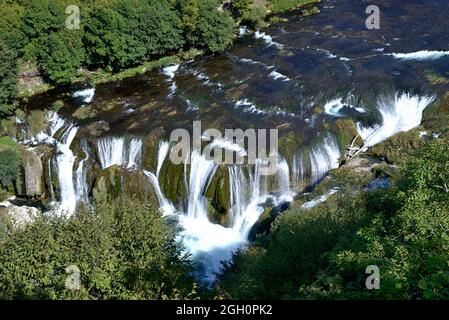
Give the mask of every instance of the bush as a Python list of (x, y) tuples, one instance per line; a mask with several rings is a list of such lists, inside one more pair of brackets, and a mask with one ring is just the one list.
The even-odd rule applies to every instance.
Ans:
[(78, 69), (84, 61), (85, 55), (80, 33), (78, 31), (68, 30), (64, 30), (57, 33), (50, 34), (44, 43), (40, 51), (39, 64), (44, 76), (53, 84), (66, 84), (72, 82), (76, 76)]
[(213, 53), (222, 52), (232, 43), (234, 23), (228, 12), (219, 12), (217, 8), (218, 6), (217, 1), (213, 0), (205, 0), (201, 3), (199, 19), (195, 30), (193, 34), (192, 41), (195, 46), (206, 49), (206, 51)]
[[(178, 299), (188, 299), (194, 297), (194, 284), (189, 275), (191, 267), (179, 244), (175, 239), (173, 230), (165, 224), (152, 207), (145, 207), (133, 202), (123, 204), (98, 204), (95, 210), (81, 209), (72, 217), (58, 217), (54, 215), (40, 216), (31, 224), (20, 230), (9, 233), (0, 244), (0, 298), (7, 299)], [(68, 288), (66, 284), (70, 276), (75, 277), (79, 269), (79, 287)]]
[(20, 177), (21, 163), (21, 159), (20, 155), (18, 151), (9, 146), (5, 148), (4, 146), (0, 145), (0, 184), (3, 188), (7, 189), (13, 186), (13, 183)]
[(84, 42), (88, 62), (91, 67), (98, 67), (105, 68), (116, 71), (122, 66), (125, 60), (125, 47), (126, 43), (124, 35), (126, 30), (124, 18), (113, 9), (101, 7), (95, 7), (92, 11), (85, 27)]
[(15, 108), (14, 101), (17, 96), (18, 92), (18, 74), (17, 57), (15, 53), (7, 46), (5, 42), (0, 39), (0, 117), (12, 114)]

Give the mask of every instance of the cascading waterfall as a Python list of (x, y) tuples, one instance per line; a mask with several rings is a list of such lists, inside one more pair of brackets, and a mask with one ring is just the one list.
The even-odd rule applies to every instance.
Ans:
[(332, 169), (338, 168), (341, 155), (338, 144), (334, 135), (328, 133), (321, 142), (317, 143), (308, 150), (302, 150), (294, 154), (292, 169), (292, 177), (295, 182), (295, 185), (302, 186), (302, 187), (309, 184), (314, 184), (324, 177), (327, 172)]
[(69, 124), (60, 142), (56, 144), (58, 153), (56, 159), (61, 201), (58, 210), (59, 214), (71, 214), (75, 211), (77, 200), (73, 178), (73, 168), (76, 158), (70, 148), (70, 146), (74, 139), (78, 131), (78, 127)]
[(404, 93), (400, 94), (396, 94), (392, 97), (379, 99), (378, 104), (378, 108), (382, 118), (382, 123), (371, 127), (366, 127), (361, 123), (357, 123), (357, 128), (358, 132), (364, 141), (364, 147), (367, 148), (384, 141), (397, 133), (410, 130), (420, 125), (422, 120), (422, 115), (424, 110), (434, 99), (434, 97), (412, 95), (408, 93)]
[(339, 159), (341, 155), (339, 149), (338, 144), (334, 136), (329, 135), (324, 138), (322, 143), (317, 145), (313, 147), (310, 153), (311, 173), (311, 179), (312, 183), (317, 183), (329, 170), (339, 167)]
[[(205, 194), (211, 180), (219, 166), (213, 160), (209, 160), (197, 151), (193, 151), (190, 157), (190, 170), (187, 170), (187, 163), (184, 169), (185, 184), (188, 190), (186, 199), (187, 207), (186, 211), (182, 212), (182, 204), (177, 211), (172, 203), (162, 194), (157, 175), (150, 172), (145, 172), (154, 188), (164, 215), (177, 213), (182, 230), (178, 236), (198, 266), (197, 272), (200, 278), (206, 283), (210, 283), (214, 281), (217, 273), (221, 270), (221, 262), (232, 258), (233, 252), (246, 244), (249, 233), (252, 227), (258, 220), (264, 209), (262, 205), (270, 198), (276, 205), (286, 201), (293, 201), (292, 194), (289, 189), (289, 171), (287, 162), (281, 156), (277, 168), (277, 172), (275, 177), (278, 195), (267, 194), (266, 188), (268, 176), (262, 176), (262, 161), (258, 161), (252, 165), (243, 165), (239, 164), (231, 165), (227, 168), (229, 177), (230, 202), (229, 206), (230, 222), (228, 227), (212, 223), (208, 216)], [(166, 143), (160, 143), (158, 154), (158, 168), (162, 167), (169, 151)], [(217, 145), (239, 152), (237, 145), (217, 141)]]
[(158, 159), (156, 175), (157, 178), (159, 178), (161, 168), (162, 168), (163, 163), (166, 158), (168, 154), (170, 145), (169, 142), (165, 141), (161, 141), (159, 144)]
[(81, 143), (81, 147), (86, 157), (80, 161), (77, 169), (75, 173), (76, 181), (76, 196), (77, 202), (81, 202), (88, 203), (89, 201), (89, 190), (87, 182), (87, 172), (85, 167), (85, 163), (89, 160), (89, 152), (86, 141), (82, 139)]
[(124, 166), (129, 169), (133, 168), (137, 168), (140, 166), (142, 149), (142, 140), (138, 138), (133, 138), (127, 142), (126, 142), (124, 137), (104, 137), (97, 140), (98, 155), (102, 169), (105, 169), (115, 165), (120, 166)]
[[(203, 195), (217, 167), (216, 163), (211, 160), (207, 160), (205, 156), (200, 154), (197, 150), (194, 150), (191, 155), (190, 162), (190, 172), (189, 181), (185, 183), (188, 185), (188, 204), (187, 215), (191, 218), (196, 218), (202, 220), (208, 220), (208, 216)], [(184, 172), (187, 172), (186, 167)], [(185, 166), (187, 166), (186, 162)]]

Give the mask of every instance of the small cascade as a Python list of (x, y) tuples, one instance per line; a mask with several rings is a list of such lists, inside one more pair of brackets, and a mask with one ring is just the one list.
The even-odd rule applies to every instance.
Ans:
[(334, 136), (329, 135), (324, 138), (323, 142), (313, 147), (312, 148), (309, 157), (310, 157), (311, 171), (311, 182), (314, 183), (318, 182), (329, 170), (333, 169), (338, 168), (339, 164), (339, 160), (341, 156), (337, 141)]
[(387, 54), (385, 55), (390, 55), (397, 59), (406, 60), (426, 61), (427, 60), (436, 60), (441, 58), (445, 56), (449, 56), (449, 51), (433, 51), (424, 50), (420, 51), (407, 53), (395, 53)]
[(169, 142), (163, 141), (162, 140), (159, 144), (158, 155), (158, 161), (157, 166), (156, 177), (159, 178), (161, 168), (168, 154), (170, 145)]
[(329, 133), (322, 141), (313, 146), (308, 150), (302, 150), (294, 155), (292, 169), (292, 177), (295, 184), (297, 186), (303, 187), (309, 184), (314, 184), (324, 177), (327, 172), (332, 169), (338, 168), (341, 155), (338, 144), (335, 137)]
[(127, 167), (128, 169), (132, 168), (136, 168), (140, 167), (142, 148), (143, 143), (141, 139), (134, 138), (130, 140), (129, 144), (129, 148), (127, 149), (127, 153), (125, 154), (126, 158)]
[(422, 115), (424, 110), (434, 99), (433, 97), (412, 95), (408, 93), (403, 93), (401, 94), (395, 94), (393, 97), (380, 99), (377, 105), (382, 118), (382, 123), (371, 127), (366, 127), (361, 123), (357, 123), (357, 128), (358, 132), (364, 141), (364, 147), (367, 148), (384, 141), (397, 133), (410, 130), (420, 125), (422, 120)]
[(283, 45), (278, 43), (274, 41), (272, 37), (263, 32), (260, 32), (258, 29), (253, 36), (257, 39), (262, 39), (267, 45), (268, 46), (274, 46), (278, 48), (279, 49), (283, 49), (284, 47)]
[(133, 138), (127, 142), (124, 137), (104, 137), (97, 140), (97, 149), (102, 169), (105, 169), (115, 165), (120, 166), (124, 166), (128, 169), (137, 168), (140, 166), (142, 150), (142, 140), (138, 138)]
[(74, 139), (78, 131), (78, 127), (69, 124), (60, 142), (56, 143), (58, 154), (56, 160), (60, 192), (61, 201), (58, 210), (59, 214), (71, 214), (75, 211), (77, 199), (75, 191), (73, 176), (73, 168), (76, 158), (70, 148), (70, 146)]
[[(187, 215), (191, 218), (196, 218), (202, 220), (208, 220), (208, 216), (203, 195), (218, 165), (212, 160), (207, 160), (205, 156), (200, 154), (197, 150), (194, 150), (191, 155), (190, 162), (190, 172), (189, 181), (185, 183), (188, 185), (188, 204)], [(187, 172), (187, 168), (185, 168), (184, 172)], [(185, 166), (187, 166), (186, 162)]]
[(78, 90), (80, 91), (75, 91), (72, 95), (73, 98), (80, 99), (82, 104), (88, 104), (92, 101), (95, 94), (95, 88), (86, 88), (88, 89)]
[(175, 95), (177, 88), (176, 82), (174, 78), (175, 78), (175, 75), (178, 70), (180, 66), (181, 65), (172, 65), (174, 66), (170, 66), (163, 68), (162, 73), (167, 76), (168, 80), (168, 82), (171, 82), (171, 87), (170, 85), (169, 93), (168, 97), (171, 98)]
[(85, 154), (85, 158), (80, 161), (77, 169), (75, 173), (76, 187), (76, 198), (78, 202), (89, 203), (89, 189), (87, 181), (87, 176), (86, 163), (89, 159), (89, 152), (86, 141), (83, 140), (80, 142), (82, 150)]
[(173, 214), (176, 210), (172, 203), (165, 197), (161, 190), (159, 182), (157, 177), (152, 173), (148, 171), (143, 171), (145, 175), (149, 178), (150, 182), (154, 188), (157, 197), (159, 202), (160, 208), (164, 216), (167, 216)]

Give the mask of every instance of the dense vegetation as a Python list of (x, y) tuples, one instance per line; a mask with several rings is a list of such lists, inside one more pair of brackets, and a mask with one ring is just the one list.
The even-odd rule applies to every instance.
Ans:
[(0, 299), (190, 299), (196, 295), (194, 282), (189, 275), (191, 267), (178, 242), (174, 240), (174, 230), (163, 221), (154, 209), (132, 202), (125, 203), (100, 204), (94, 209), (82, 209), (70, 218), (50, 216), (40, 216), (31, 224), (17, 226), (0, 217), (0, 224), (8, 226), (6, 234), (0, 238)]
[[(348, 179), (346, 188), (326, 202), (310, 210), (295, 207), (277, 219), (271, 233), (267, 239), (259, 239), (259, 244), (245, 252), (238, 253), (234, 264), (229, 267), (222, 279), (220, 291), (229, 297), (250, 299), (265, 298), (277, 299), (284, 298), (315, 299), (449, 299), (449, 293), (449, 145), (446, 139), (437, 139), (420, 149), (401, 165), (399, 176), (388, 190), (353, 193), (354, 182)], [(380, 271), (380, 290), (366, 290), (365, 283), (368, 276), (364, 271), (368, 265), (377, 265)]]

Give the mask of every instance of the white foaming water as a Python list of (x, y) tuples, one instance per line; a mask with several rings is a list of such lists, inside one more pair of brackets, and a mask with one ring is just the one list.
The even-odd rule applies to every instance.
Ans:
[(332, 195), (338, 192), (339, 190), (338, 188), (334, 188), (330, 190), (326, 193), (327, 194), (322, 195), (317, 198), (307, 202), (302, 205), (302, 208), (309, 209), (310, 209), (326, 201), (330, 195)]
[(148, 177), (155, 190), (159, 203), (163, 216), (167, 216), (172, 214), (176, 212), (176, 210), (172, 203), (166, 198), (161, 190), (159, 182), (157, 177), (152, 173), (144, 170), (144, 174)]
[(87, 104), (91, 102), (92, 101), (95, 94), (95, 88), (87, 88), (87, 89), (76, 91), (72, 94), (72, 97), (75, 98), (82, 98), (82, 102), (85, 104)]
[(137, 138), (133, 138), (127, 144), (124, 137), (104, 137), (97, 140), (97, 149), (102, 169), (105, 169), (115, 165), (120, 166), (125, 166), (129, 169), (134, 168), (138, 168), (140, 165), (142, 149), (142, 140)]
[(432, 60), (436, 60), (441, 58), (445, 56), (449, 56), (449, 51), (433, 51), (424, 50), (415, 52), (407, 53), (395, 53), (389, 54), (387, 55), (392, 55), (394, 58), (404, 60), (415, 60), (419, 61)]
[(346, 116), (340, 112), (345, 108), (350, 108), (355, 110), (360, 113), (366, 113), (365, 109), (360, 107), (356, 107), (352, 105), (345, 103), (343, 103), (343, 99), (341, 98), (336, 98), (326, 103), (324, 107), (325, 111), (325, 113), (331, 116), (336, 117), (344, 117)]
[[(289, 190), (289, 172), (287, 163), (283, 158), (279, 161), (276, 179), (279, 196), (270, 195), (266, 192), (267, 178), (261, 175), (261, 161), (252, 166), (234, 165), (228, 167), (230, 198), (230, 206), (229, 210), (230, 218), (229, 225), (225, 227), (211, 222), (208, 215), (206, 199), (204, 195), (218, 167), (214, 160), (208, 160), (197, 151), (193, 151), (190, 157), (190, 170), (185, 166), (184, 172), (189, 172), (188, 178), (185, 173), (185, 184), (188, 188), (187, 197), (183, 202), (187, 204), (186, 213), (175, 209), (162, 193), (157, 176), (149, 172), (145, 172), (155, 189), (161, 208), (165, 215), (177, 214), (182, 230), (178, 236), (198, 266), (197, 273), (204, 283), (212, 283), (215, 279), (222, 266), (221, 262), (230, 260), (234, 252), (246, 244), (249, 232), (264, 210), (262, 204), (270, 197), (276, 205), (284, 201), (293, 201)], [(161, 142), (158, 154), (158, 167), (164, 161), (164, 157), (166, 145)], [(222, 147), (227, 148), (232, 147), (225, 141)]]
[(311, 171), (311, 182), (314, 183), (318, 182), (329, 170), (334, 169), (339, 167), (339, 160), (341, 155), (339, 149), (338, 144), (334, 136), (329, 134), (324, 138), (323, 142), (313, 147), (312, 148), (309, 157), (310, 157)]
[(317, 183), (328, 171), (339, 167), (339, 160), (341, 156), (338, 144), (335, 137), (329, 133), (323, 140), (310, 148), (310, 150), (299, 152), (294, 155), (292, 169), (292, 176), (297, 185), (304, 187), (305, 185)]
[(244, 100), (240, 100), (235, 103), (235, 108), (242, 108), (244, 112), (253, 114), (264, 115), (268, 114), (268, 112), (258, 109), (255, 104), (251, 102), (247, 99), (242, 99)]
[(286, 82), (291, 80), (290, 78), (277, 71), (275, 66), (265, 64), (265, 63), (259, 61), (251, 60), (253, 59), (241, 58), (235, 57), (235, 58), (238, 62), (248, 64), (261, 66), (262, 67), (269, 71), (271, 71), (269, 75), (269, 77), (273, 78), (275, 80), (280, 80)]
[(276, 71), (272, 71), (269, 75), (271, 77), (275, 80), (281, 80), (285, 82), (290, 81), (290, 80), (291, 79), (286, 76)]
[(157, 169), (156, 173), (156, 177), (159, 178), (161, 168), (162, 168), (163, 163), (165, 160), (168, 154), (170, 145), (169, 142), (165, 141), (161, 141), (159, 144), (158, 157)]
[(382, 123), (371, 127), (365, 127), (362, 123), (357, 123), (357, 128), (358, 132), (364, 141), (364, 147), (367, 148), (384, 141), (397, 133), (410, 130), (420, 125), (422, 120), (422, 115), (424, 110), (434, 99), (434, 97), (412, 95), (408, 93), (402, 93), (401, 95), (395, 94), (394, 97), (379, 99), (378, 104), (378, 108), (382, 117)]
[(274, 41), (272, 37), (263, 32), (261, 32), (258, 30), (257, 30), (254, 35), (256, 39), (261, 39), (269, 46), (275, 46), (279, 49), (281, 49), (285, 46)]
[(85, 164), (89, 159), (89, 152), (86, 141), (82, 139), (81, 143), (81, 147), (85, 155), (84, 159), (80, 161), (77, 169), (75, 173), (76, 187), (76, 198), (77, 202), (89, 203), (89, 190), (87, 182), (87, 172), (85, 169)]
[(241, 26), (239, 29), (239, 36), (241, 37), (248, 33), (248, 28), (245, 26)]
[(179, 70), (180, 65), (179, 64), (177, 65), (170, 66), (163, 68), (162, 72), (168, 77), (168, 81), (172, 83), (169, 89), (169, 93), (168, 97), (170, 98), (173, 97), (176, 92), (177, 88), (176, 81), (174, 80), (176, 72)]
[(56, 159), (61, 201), (58, 210), (58, 214), (67, 214), (71, 215), (75, 211), (77, 200), (73, 178), (73, 168), (76, 157), (74, 155), (70, 147), (77, 133), (79, 127), (69, 126), (63, 136), (60, 142), (56, 144), (58, 153)]
[[(206, 160), (205, 156), (201, 155), (198, 151), (194, 150), (191, 155), (190, 162), (190, 174), (189, 181), (185, 183), (188, 185), (188, 203), (187, 216), (200, 220), (208, 220), (208, 214), (205, 205), (203, 193), (204, 193), (217, 167), (215, 162), (210, 160)], [(185, 167), (185, 172), (187, 172), (187, 167)]]
[(142, 146), (143, 144), (141, 139), (133, 138), (129, 143), (129, 147), (127, 151), (127, 154), (125, 154), (126, 158), (127, 167), (128, 169), (141, 167), (140, 166), (141, 156), (142, 150)]

